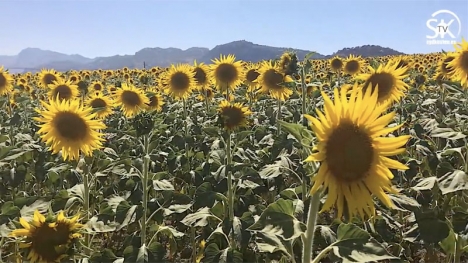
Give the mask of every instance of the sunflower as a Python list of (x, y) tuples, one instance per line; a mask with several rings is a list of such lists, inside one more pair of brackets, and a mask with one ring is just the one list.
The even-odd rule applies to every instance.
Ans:
[(210, 76), (214, 81), (216, 86), (219, 90), (223, 92), (227, 90), (234, 90), (238, 86), (242, 84), (244, 72), (243, 68), (242, 61), (235, 61), (236, 59), (234, 55), (230, 55), (226, 56), (221, 55), (219, 59), (214, 59), (212, 64), (210, 66)]
[(13, 78), (8, 72), (4, 71), (3, 65), (1, 68), (0, 66), (0, 96), (3, 95), (5, 95), (11, 93), (13, 88), (13, 83), (14, 79)]
[(162, 110), (162, 108), (165, 103), (163, 97), (159, 94), (154, 91), (151, 91), (149, 97), (149, 103), (146, 104), (148, 109), (151, 111), (161, 112)]
[(63, 100), (67, 100), (76, 98), (79, 94), (79, 90), (77, 85), (73, 84), (70, 80), (65, 81), (62, 79), (57, 80), (59, 81), (54, 81), (53, 83), (48, 85), (49, 89), (48, 95), (51, 100), (58, 98), (58, 99)]
[(344, 64), (342, 59), (337, 56), (336, 56), (329, 61), (331, 69), (336, 72), (341, 71), (343, 67)]
[(36, 210), (33, 217), (32, 221), (29, 222), (25, 219), (20, 217), (19, 222), (23, 228), (13, 230), (10, 234), (10, 236), (23, 238), (20, 247), (28, 249), (27, 259), (32, 263), (53, 262), (59, 262), (72, 254), (74, 243), (83, 236), (78, 231), (84, 226), (78, 223), (78, 215), (70, 219), (65, 217), (62, 210), (55, 218), (47, 218)]
[(363, 67), (362, 59), (359, 57), (355, 57), (354, 55), (350, 55), (345, 61), (344, 68), (344, 72), (350, 75), (354, 75), (361, 72), (361, 71)]
[(50, 84), (53, 84), (54, 81), (58, 81), (61, 79), (57, 72), (56, 71), (52, 69), (48, 70), (47, 69), (43, 69), (39, 72), (38, 76), (41, 88), (48, 88), (49, 83)]
[(80, 156), (80, 151), (87, 156), (91, 156), (93, 151), (102, 147), (103, 135), (99, 130), (107, 128), (101, 121), (92, 119), (97, 115), (92, 113), (93, 109), (90, 107), (83, 107), (78, 100), (52, 100), (49, 105), (45, 102), (41, 102), (45, 109), (43, 110), (35, 110), (39, 113), (40, 117), (35, 117), (34, 120), (40, 122), (39, 129), (36, 133), (41, 134), (41, 138), (51, 149), (54, 154), (61, 151), (64, 160), (77, 160)]
[(108, 116), (112, 114), (113, 112), (114, 103), (112, 99), (99, 92), (96, 92), (87, 98), (85, 102), (87, 106), (91, 107), (96, 115), (97, 119), (104, 119)]
[[(403, 153), (407, 150), (403, 147), (411, 137), (409, 135), (394, 137), (381, 137), (398, 129), (403, 125), (397, 125), (393, 127), (386, 127), (395, 115), (395, 111), (382, 116), (380, 115), (388, 109), (388, 104), (378, 104), (378, 91), (369, 89), (364, 91), (354, 84), (349, 100), (347, 96), (349, 87), (343, 86), (341, 90), (334, 89), (334, 102), (329, 98), (326, 93), (322, 92), (325, 105), (324, 113), (317, 110), (318, 119), (305, 114), (318, 140), (317, 152), (311, 154), (305, 161), (309, 162), (314, 161), (322, 162), (317, 175), (312, 179), (314, 183), (310, 193), (315, 193), (322, 185), (329, 194), (321, 211), (325, 211), (334, 206), (338, 209), (338, 219), (346, 212), (351, 217), (357, 214), (363, 218), (367, 215), (375, 215), (375, 209), (372, 199), (372, 195), (376, 195), (387, 207), (393, 207), (393, 203), (385, 192), (396, 193), (391, 184), (392, 173), (389, 169), (407, 170), (407, 166), (388, 157)], [(343, 210), (347, 207), (347, 211)]]
[(144, 106), (150, 102), (148, 98), (143, 91), (130, 84), (122, 83), (122, 87), (115, 92), (115, 100), (117, 104), (121, 106), (122, 111), (127, 118), (130, 118), (136, 115), (146, 107)]
[(177, 99), (187, 99), (190, 95), (195, 87), (196, 83), (195, 77), (195, 73), (189, 65), (185, 64), (181, 64), (176, 66), (172, 65), (171, 66), (168, 71), (163, 74), (160, 81), (165, 93)]
[(407, 72), (407, 68), (403, 67), (397, 68), (399, 64), (398, 60), (393, 61), (389, 61), (384, 67), (381, 63), (377, 69), (375, 69), (370, 66), (368, 67), (369, 73), (363, 73), (356, 76), (356, 79), (365, 81), (364, 85), (363, 83), (364, 94), (370, 86), (373, 90), (378, 89), (378, 102), (381, 103), (387, 102), (391, 103), (399, 101), (404, 95), (404, 91), (408, 88), (408, 84), (407, 84), (402, 80), (408, 76), (404, 73)]
[(247, 116), (252, 114), (248, 107), (244, 107), (241, 103), (235, 103), (231, 104), (228, 100), (222, 100), (218, 108), (220, 121), (222, 122), (222, 127), (230, 131), (240, 127), (246, 126), (248, 122), (247, 120)]
[(260, 74), (258, 71), (258, 66), (252, 64), (248, 66), (247, 66), (245, 70), (245, 78), (244, 83), (247, 87), (247, 91), (250, 92), (256, 91), (258, 88), (258, 84), (256, 81), (258, 77)]
[(88, 92), (92, 93), (96, 91), (101, 92), (105, 91), (104, 90), (104, 84), (103, 86), (102, 82), (98, 81), (94, 81), (94, 82), (90, 84), (88, 88)]
[(197, 88), (200, 90), (205, 88), (206, 87), (210, 84), (210, 80), (208, 75), (209, 69), (209, 67), (203, 63), (197, 63), (195, 60), (193, 68), (194, 76)]
[(261, 86), (261, 92), (265, 93), (269, 93), (272, 98), (279, 100), (284, 101), (289, 98), (293, 91), (286, 86), (285, 83), (292, 83), (293, 79), (289, 76), (282, 73), (280, 68), (276, 64), (274, 65), (268, 61), (264, 61), (258, 71), (260, 74), (257, 79), (257, 83)]
[(285, 74), (286, 75), (292, 75), (296, 73), (298, 68), (298, 59), (296, 54), (292, 52), (288, 51), (282, 54), (279, 61), (279, 66), (281, 70), (281, 72)]
[(449, 67), (449, 63), (455, 59), (455, 54), (451, 53), (446, 53), (448, 54), (443, 54), (442, 59), (439, 63), (438, 61), (437, 70), (438, 74), (440, 74), (441, 79), (450, 79), (450, 78), (453, 73), (453, 68), (451, 67)]
[(456, 45), (455, 46), (456, 51), (454, 55), (454, 59), (450, 62), (449, 61), (448, 65), (452, 70), (453, 68), (453, 73), (452, 78), (456, 81), (460, 81), (461, 85), (464, 87), (468, 88), (468, 42), (463, 38), (462, 37), (462, 42)]

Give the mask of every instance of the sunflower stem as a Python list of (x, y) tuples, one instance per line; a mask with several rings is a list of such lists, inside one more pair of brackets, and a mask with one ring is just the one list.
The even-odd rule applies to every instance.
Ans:
[[(89, 222), (90, 216), (90, 185), (89, 180), (90, 170), (88, 166), (85, 161), (85, 169), (82, 174), (84, 193), (83, 199), (85, 214), (85, 222)], [(90, 234), (86, 233), (84, 234), (85, 238), (85, 247), (90, 247)], [(89, 253), (90, 251), (91, 253), (91, 249), (87, 249)]]
[(277, 102), (277, 109), (278, 107), (277, 112), (276, 118), (277, 128), (277, 132), (278, 136), (280, 135), (281, 131), (281, 126), (279, 121), (281, 118), (281, 111), (282, 105), (281, 100), (278, 99)]
[(141, 220), (141, 246), (146, 244), (146, 219), (147, 215), (148, 193), (148, 187), (149, 167), (149, 163), (150, 159), (149, 152), (149, 136), (150, 135), (147, 134), (143, 135), (143, 137), (144, 158), (142, 177), (142, 190), (143, 194), (142, 199), (143, 210), (143, 214), (140, 220)]
[(206, 114), (208, 114), (209, 110), (209, 103), (208, 99), (209, 101), (208, 95), (208, 91), (209, 90), (205, 89), (205, 100)]
[(302, 262), (310, 262), (312, 258), (313, 254), (313, 247), (315, 230), (316, 222), (319, 210), (321, 194), (321, 191), (318, 191), (313, 194), (311, 198), (310, 203), (307, 219), (307, 229), (304, 235), (303, 240), (303, 255)]
[[(226, 152), (226, 169), (228, 188), (228, 214), (230, 222), (232, 223), (234, 218), (234, 194), (232, 178), (232, 174), (230, 170), (231, 166), (232, 159), (231, 156), (231, 131), (227, 131)], [(235, 240), (234, 242), (232, 238), (231, 243), (231, 247), (235, 247)]]

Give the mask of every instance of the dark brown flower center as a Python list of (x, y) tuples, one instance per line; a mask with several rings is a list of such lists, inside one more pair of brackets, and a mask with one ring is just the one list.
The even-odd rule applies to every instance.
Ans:
[(139, 98), (138, 94), (133, 91), (126, 90), (122, 92), (121, 98), (124, 105), (133, 107), (134, 106), (140, 105), (141, 103), (140, 96)]
[(207, 79), (207, 75), (205, 71), (201, 68), (200, 67), (196, 67), (194, 70), (195, 75), (194, 77), (198, 85), (202, 85), (206, 83)]
[(394, 77), (392, 74), (386, 72), (383, 72), (379, 73), (375, 73), (373, 74), (368, 78), (364, 84), (363, 89), (364, 93), (366, 92), (368, 88), (372, 85), (372, 92), (374, 92), (376, 88), (378, 84), (378, 100), (380, 101), (383, 99), (387, 98), (387, 96), (391, 93), (393, 88), (395, 84)]
[(103, 99), (99, 98), (96, 98), (92, 100), (90, 104), (92, 108), (105, 108), (107, 105), (105, 101)]
[(459, 60), (460, 58), (460, 66), (463, 70), (465, 74), (465, 77), (468, 73), (468, 51), (463, 51), (462, 54), (461, 53)]
[(356, 181), (362, 179), (370, 169), (374, 158), (374, 150), (371, 139), (364, 131), (351, 122), (342, 122), (330, 135), (325, 147), (326, 153), (326, 161), (328, 165), (328, 169), (335, 178), (345, 181)]
[(263, 77), (264, 83), (268, 89), (272, 89), (277, 90), (284, 88), (280, 85), (283, 81), (283, 75), (279, 72), (274, 69), (270, 69), (265, 72)]
[(51, 84), (55, 81), (57, 80), (56, 76), (52, 74), (48, 73), (43, 76), (43, 82), (47, 85)]
[(233, 82), (238, 78), (238, 73), (236, 68), (233, 64), (223, 63), (219, 65), (218, 66), (215, 71), (215, 78), (220, 81), (229, 85)]
[(176, 72), (172, 74), (170, 78), (170, 83), (171, 89), (175, 90), (176, 91), (185, 91), (189, 89), (190, 87), (190, 80), (188, 75), (183, 72)]
[(63, 138), (70, 141), (77, 141), (85, 139), (88, 133), (88, 127), (85, 121), (80, 116), (75, 113), (71, 112), (58, 112), (53, 121), (53, 125), (58, 134)]
[(345, 70), (349, 73), (353, 74), (358, 72), (360, 68), (359, 62), (355, 60), (349, 60), (345, 65)]
[(246, 79), (248, 82), (252, 82), (256, 80), (258, 78), (259, 74), (259, 72), (258, 71), (254, 69), (250, 69), (247, 73), (246, 75)]
[(331, 61), (331, 65), (332, 69), (337, 70), (341, 69), (343, 67), (343, 63), (342, 60), (338, 59), (334, 59)]
[(6, 87), (7, 83), (7, 79), (6, 78), (3, 74), (4, 73), (0, 73), (0, 88)]
[(54, 88), (52, 97), (54, 100), (57, 96), (58, 94), (59, 99), (69, 99), (72, 97), (72, 93), (71, 88), (67, 85), (65, 85), (61, 84), (63, 85), (58, 85), (58, 86)]
[(241, 124), (244, 118), (244, 115), (241, 109), (240, 109), (236, 107), (229, 106), (231, 107), (226, 107), (222, 109), (221, 116), (223, 120), (225, 127), (229, 129), (233, 129)]

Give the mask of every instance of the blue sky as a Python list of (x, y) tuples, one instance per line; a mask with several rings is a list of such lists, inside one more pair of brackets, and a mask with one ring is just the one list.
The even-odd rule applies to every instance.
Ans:
[[(436, 10), (446, 9), (456, 13), (462, 24), (461, 33), (457, 40), (463, 36), (468, 40), (468, 0), (327, 0), (194, 0), (62, 0), (58, 1), (44, 0), (33, 1), (17, 0), (0, 0), (0, 26), (2, 33), (0, 44), (0, 55), (13, 55), (27, 47), (34, 47), (56, 51), (68, 54), (79, 54), (89, 57), (132, 54), (145, 47), (175, 47), (184, 49), (195, 46), (212, 48), (216, 45), (242, 39), (264, 45), (297, 48), (315, 51), (327, 55), (343, 48), (371, 44), (389, 47), (405, 53), (426, 53), (443, 49), (452, 50), (451, 45), (426, 45), (426, 36), (435, 34), (427, 28), (426, 22)], [(458, 23), (454, 20), (449, 29), (455, 36), (458, 32)], [(449, 22), (452, 18), (446, 14), (441, 14), (436, 18)]]

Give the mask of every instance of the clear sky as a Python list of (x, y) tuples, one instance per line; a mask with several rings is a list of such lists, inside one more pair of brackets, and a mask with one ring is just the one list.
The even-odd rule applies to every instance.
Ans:
[[(14, 55), (26, 47), (33, 47), (71, 54), (78, 54), (89, 57), (133, 54), (144, 47), (175, 47), (185, 49), (196, 46), (212, 48), (217, 45), (237, 40), (245, 40), (264, 45), (305, 49), (328, 55), (342, 48), (371, 44), (392, 48), (405, 53), (426, 53), (443, 49), (454, 50), (451, 45), (426, 45), (426, 35), (434, 35), (425, 24), (437, 10), (446, 9), (455, 13), (461, 21), (461, 33), (457, 40), (464, 36), (468, 41), (468, 0), (301, 0), (118, 0), (39, 0), (35, 1), (15, 0), (0, 0), (0, 55)], [(449, 27), (449, 31), (456, 36), (458, 32), (458, 23), (456, 19)], [(447, 24), (453, 18), (446, 14), (440, 14), (437, 19), (444, 19)], [(444, 39), (452, 39), (447, 34)]]

